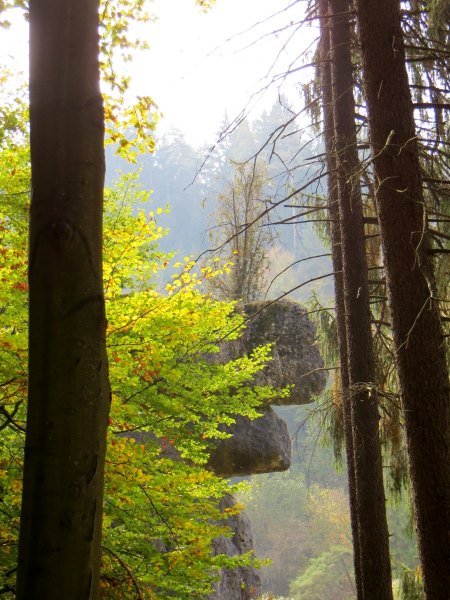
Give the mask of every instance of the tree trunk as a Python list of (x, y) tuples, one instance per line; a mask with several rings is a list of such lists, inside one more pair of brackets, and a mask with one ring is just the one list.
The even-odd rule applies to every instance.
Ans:
[(349, 496), (349, 503), (352, 537), (354, 570), (357, 595), (357, 600), (363, 600), (363, 595), (361, 568), (361, 555), (359, 537), (359, 530), (357, 510), (355, 461), (353, 443), (351, 406), (349, 389), (348, 358), (345, 319), (344, 290), (342, 267), (342, 251), (340, 225), (337, 168), (335, 152), (333, 103), (331, 74), (330, 21), (328, 17), (328, 0), (319, 0), (319, 8), (321, 21), (320, 38), (320, 80), (323, 108), (324, 130), (324, 138), (328, 176), (327, 184), (328, 192), (328, 206), (331, 223), (331, 244), (333, 269), (334, 273), (335, 309), (340, 366), (340, 377), (344, 434), (347, 468)]
[(98, 0), (30, 0), (30, 101), (32, 188), (29, 261), (30, 314), (29, 319), (29, 393), (17, 591), (18, 600), (81, 600), (98, 598), (101, 544), (101, 526), (104, 458), (109, 397), (105, 340), (105, 320), (102, 275), (102, 207), (104, 175), (103, 110), (99, 84), (98, 43)]
[(379, 420), (371, 330), (366, 252), (365, 247), (361, 192), (358, 171), (359, 166), (355, 120), (352, 67), (350, 48), (351, 38), (349, 15), (350, 7), (348, 0), (330, 0), (331, 21), (332, 82), (339, 202), (339, 211), (341, 226), (342, 263), (348, 361), (353, 438), (361, 575), (364, 600), (392, 600), (391, 574), (379, 428)]
[(420, 552), (426, 596), (430, 600), (441, 600), (448, 597), (450, 586), (450, 427), (449, 382), (438, 304), (435, 294), (433, 267), (428, 251), (429, 247), (414, 119), (406, 68), (398, 0), (381, 0), (377, 2), (357, 1), (360, 40), (363, 62), (363, 74), (368, 110), (371, 142), (377, 186), (376, 201), (385, 260), (386, 280), (392, 317), (394, 340), (403, 408)]

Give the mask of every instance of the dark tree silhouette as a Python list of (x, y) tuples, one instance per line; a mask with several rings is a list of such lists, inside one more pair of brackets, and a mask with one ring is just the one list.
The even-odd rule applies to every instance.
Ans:
[(439, 600), (447, 597), (450, 589), (450, 418), (449, 381), (439, 309), (439, 301), (436, 296), (433, 269), (427, 228), (417, 141), (407, 72), (398, 0), (382, 0), (377, 3), (357, 0), (359, 34), (363, 65), (363, 75), (368, 111), (371, 143), (376, 183), (376, 202), (385, 262), (386, 281), (392, 317), (395, 351), (403, 408), (420, 552), (427, 600)]
[(32, 192), (30, 224), (29, 277), (30, 300), (29, 377), (29, 401), (26, 438), (24, 482), (17, 585), (17, 599), (79, 600), (99, 598), (103, 470), (109, 397), (105, 340), (105, 319), (102, 283), (102, 206), (104, 175), (103, 108), (99, 85), (98, 43), (98, 0), (30, 0), (30, 97)]
[(367, 600), (392, 600), (391, 574), (380, 441), (378, 407), (375, 376), (375, 367), (372, 343), (367, 264), (364, 232), (361, 190), (359, 176), (351, 52), (350, 22), (349, 18), (350, 4), (348, 0), (330, 0), (331, 64), (331, 75), (339, 215), (345, 321), (346, 346), (350, 399), (356, 496), (357, 532), (359, 539), (358, 547), (363, 598)]
[(335, 150), (335, 127), (333, 109), (333, 100), (331, 70), (331, 63), (330, 22), (328, 6), (328, 0), (319, 0), (319, 10), (321, 21), (319, 56), (319, 65), (323, 120), (324, 120), (323, 131), (328, 177), (327, 181), (328, 197), (328, 209), (330, 218), (332, 262), (334, 274), (334, 289), (337, 336), (339, 356), (340, 376), (339, 381), (341, 396), (349, 494), (349, 504), (352, 534), (353, 556), (357, 599), (363, 598), (359, 528), (357, 510), (355, 460), (353, 440), (348, 361), (347, 340), (345, 322), (344, 286), (342, 268), (342, 250), (340, 226), (337, 169)]

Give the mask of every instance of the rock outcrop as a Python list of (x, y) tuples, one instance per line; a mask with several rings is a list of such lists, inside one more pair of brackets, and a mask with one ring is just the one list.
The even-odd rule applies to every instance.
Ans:
[[(261, 584), (258, 571), (251, 567), (232, 569), (223, 569), (219, 580), (215, 585), (215, 592), (209, 596), (209, 600), (252, 600), (258, 598), (261, 592)], [(246, 513), (242, 512), (228, 518), (226, 522), (233, 532), (233, 536), (229, 538), (222, 536), (215, 540), (212, 550), (214, 554), (225, 554), (229, 556), (233, 556), (245, 554), (253, 549), (253, 542), (250, 523)], [(220, 507), (222, 511), (235, 505), (237, 500), (229, 493), (220, 501)]]
[(297, 303), (288, 301), (277, 302), (256, 302), (245, 305), (244, 310), (247, 321), (245, 331), (239, 340), (223, 343), (218, 360), (225, 362), (251, 352), (256, 346), (273, 343), (273, 358), (267, 366), (256, 378), (257, 385), (271, 384), (275, 387), (293, 386), (290, 397), (280, 399), (272, 404), (297, 405), (310, 403), (313, 396), (322, 392), (326, 382), (326, 372), (319, 370), (324, 365), (315, 341), (316, 329), (306, 314), (306, 310)]
[[(275, 303), (257, 302), (246, 305), (247, 327), (241, 339), (223, 343), (220, 354), (211, 360), (226, 362), (248, 353), (257, 346), (269, 343), (274, 343), (273, 359), (255, 380), (258, 385), (272, 384), (275, 388), (293, 385), (290, 397), (282, 398), (272, 403), (291, 405), (311, 403), (313, 396), (322, 392), (326, 383), (326, 374), (321, 369), (323, 363), (315, 342), (315, 328), (306, 315), (304, 309), (296, 303), (284, 301)], [(233, 436), (217, 442), (216, 449), (212, 452), (208, 465), (219, 475), (227, 477), (288, 470), (291, 458), (291, 443), (286, 424), (270, 407), (265, 407), (261, 418), (252, 421), (243, 417), (237, 417), (235, 424), (227, 429)], [(261, 584), (258, 572), (252, 568), (224, 569), (209, 600), (252, 600), (260, 595)], [(250, 522), (243, 512), (227, 520), (227, 525), (234, 531), (231, 538), (220, 537), (216, 542), (213, 551), (217, 553), (225, 553), (231, 556), (248, 552), (253, 547)], [(235, 501), (232, 496), (227, 496), (221, 503), (222, 510), (233, 505)]]
[(232, 437), (219, 441), (209, 457), (208, 466), (218, 475), (225, 477), (239, 476), (287, 470), (291, 462), (291, 440), (286, 423), (269, 407), (265, 407), (261, 417), (253, 420), (240, 416), (236, 417), (236, 423), (225, 430), (232, 433)]
[[(220, 355), (208, 356), (209, 360), (224, 363), (250, 352), (257, 346), (269, 343), (274, 343), (273, 359), (257, 377), (256, 383), (260, 385), (270, 384), (277, 388), (293, 384), (293, 389), (290, 398), (281, 398), (272, 404), (305, 404), (311, 401), (313, 395), (321, 393), (326, 383), (326, 373), (320, 370), (323, 364), (315, 342), (315, 328), (306, 315), (304, 309), (296, 303), (283, 301), (276, 303), (258, 302), (247, 305), (244, 309), (248, 319), (246, 329), (240, 340), (222, 343)], [(261, 409), (262, 416), (254, 421), (237, 415), (235, 423), (225, 430), (232, 434), (230, 438), (218, 441), (209, 458), (208, 467), (218, 475), (224, 477), (242, 476), (288, 470), (291, 460), (291, 440), (286, 423), (268, 405)], [(259, 572), (250, 566), (234, 569), (223, 569), (209, 600), (254, 600), (260, 596), (261, 586)], [(253, 549), (253, 543), (250, 522), (245, 513), (241, 512), (225, 519), (233, 533), (231, 537), (222, 536), (216, 539), (212, 549), (213, 553), (235, 556), (247, 553)], [(122, 433), (142, 443), (157, 439), (149, 432)], [(236, 503), (235, 498), (228, 494), (219, 502), (222, 513)], [(168, 446), (162, 454), (173, 460), (182, 460), (176, 448)]]
[[(221, 352), (209, 359), (225, 363), (250, 352), (257, 346), (273, 342), (273, 359), (256, 378), (256, 383), (260, 385), (269, 384), (279, 388), (289, 385), (293, 386), (290, 396), (276, 400), (272, 404), (292, 405), (311, 402), (312, 396), (321, 393), (326, 384), (326, 373), (321, 370), (323, 363), (315, 342), (315, 328), (300, 305), (293, 302), (283, 301), (278, 303), (256, 302), (246, 305), (244, 310), (247, 317), (247, 326), (242, 337), (236, 341), (222, 343)], [(265, 407), (261, 418), (254, 420), (237, 416), (235, 424), (226, 429), (233, 436), (217, 442), (216, 448), (211, 454), (209, 465), (217, 474), (226, 477), (263, 473), (286, 470), (290, 467), (291, 446), (290, 437), (285, 422), (269, 407)]]

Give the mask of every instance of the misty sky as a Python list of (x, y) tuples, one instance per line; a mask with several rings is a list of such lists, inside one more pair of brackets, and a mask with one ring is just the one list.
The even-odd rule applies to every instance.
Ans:
[[(159, 102), (168, 122), (186, 132), (189, 140), (194, 143), (209, 142), (216, 132), (226, 109), (231, 120), (244, 108), (252, 95), (263, 87), (267, 81), (266, 76), (290, 32), (281, 32), (276, 36), (267, 34), (284, 26), (292, 20), (298, 20), (305, 3), (286, 0), (217, 0), (215, 7), (206, 14), (195, 7), (193, 0), (154, 0), (155, 12), (159, 17), (157, 22), (148, 26), (151, 49), (144, 67), (139, 60), (134, 63), (136, 87), (142, 87)], [(270, 73), (269, 79), (281, 71), (294, 57), (282, 51), (278, 63)], [(259, 110), (276, 99), (276, 85), (268, 95), (259, 100), (255, 97), (251, 102)], [(289, 11), (262, 23), (266, 19), (290, 4), (294, 5)], [(238, 35), (250, 28), (246, 34)]]
[[(154, 0), (149, 3), (151, 12), (157, 16), (157, 21), (139, 27), (139, 34), (150, 43), (150, 51), (135, 56), (132, 64), (126, 67), (133, 77), (133, 91), (139, 95), (150, 95), (158, 104), (165, 117), (160, 127), (161, 132), (173, 126), (184, 132), (188, 141), (195, 145), (214, 142), (225, 112), (232, 121), (249, 102), (255, 116), (275, 101), (281, 79), (269, 91), (262, 95), (254, 94), (265, 87), (269, 80), (284, 70), (310, 42), (316, 34), (315, 30), (304, 29), (291, 40), (288, 53), (283, 50), (284, 43), (294, 31), (305, 4), (302, 0), (217, 0), (216, 5), (206, 14), (196, 6), (194, 0)], [(10, 30), (2, 31), (2, 56), (7, 59), (14, 72), (23, 71), (25, 80), (28, 67), (27, 24), (16, 22)], [(281, 91), (293, 95), (298, 95), (295, 84), (302, 72), (282, 84)], [(283, 30), (290, 23), (294, 23), (293, 27)], [(275, 30), (279, 32), (275, 35), (270, 33)]]

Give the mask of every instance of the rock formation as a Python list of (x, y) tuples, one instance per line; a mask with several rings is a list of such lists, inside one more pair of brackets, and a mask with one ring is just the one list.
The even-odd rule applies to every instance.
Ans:
[(226, 430), (234, 434), (229, 438), (220, 441), (210, 456), (208, 466), (218, 475), (225, 477), (240, 476), (253, 474), (287, 470), (291, 462), (291, 440), (285, 421), (278, 416), (269, 406), (262, 411), (264, 415), (254, 421), (242, 416), (236, 417), (236, 423)]
[[(209, 600), (252, 600), (258, 598), (261, 592), (261, 583), (258, 571), (251, 567), (233, 569), (223, 569), (220, 578), (215, 587), (215, 592), (209, 596)], [(229, 556), (233, 556), (245, 554), (253, 549), (253, 542), (250, 523), (246, 513), (242, 512), (227, 518), (227, 524), (234, 533), (231, 538), (221, 536), (215, 540), (212, 550), (214, 554), (225, 554)], [(220, 501), (220, 507), (222, 511), (235, 505), (236, 501), (233, 495), (229, 494)]]
[(243, 307), (246, 318), (246, 329), (240, 339), (222, 344), (221, 352), (217, 360), (225, 362), (251, 352), (254, 347), (270, 343), (274, 344), (272, 354), (273, 358), (267, 366), (257, 377), (255, 382), (259, 385), (271, 384), (275, 387), (293, 386), (290, 397), (274, 401), (273, 404), (292, 405), (300, 405), (310, 403), (313, 395), (322, 393), (326, 382), (326, 373), (320, 370), (323, 364), (315, 339), (316, 331), (315, 327), (306, 314), (306, 310), (297, 303), (288, 301), (277, 302), (253, 302)]
[[(284, 301), (275, 303), (257, 302), (246, 305), (247, 327), (241, 339), (223, 343), (219, 357), (213, 359), (225, 362), (249, 352), (258, 345), (274, 343), (273, 359), (258, 377), (256, 383), (260, 385), (270, 384), (276, 387), (293, 386), (290, 397), (280, 399), (273, 404), (305, 404), (312, 401), (312, 396), (322, 392), (326, 382), (326, 373), (320, 369), (323, 365), (315, 340), (315, 328), (306, 315), (304, 309), (296, 303)], [(228, 430), (233, 436), (219, 441), (209, 460), (209, 466), (219, 475), (227, 477), (288, 470), (291, 458), (291, 441), (285, 422), (269, 407), (264, 407), (262, 417), (253, 421), (240, 416)], [(224, 569), (209, 600), (252, 600), (260, 595), (260, 581), (258, 572), (250, 567), (230, 570)], [(234, 533), (232, 538), (219, 538), (216, 542), (213, 552), (234, 555), (249, 551), (253, 547), (250, 524), (244, 512), (226, 521)], [(235, 501), (231, 495), (222, 500), (221, 509), (232, 506)]]

